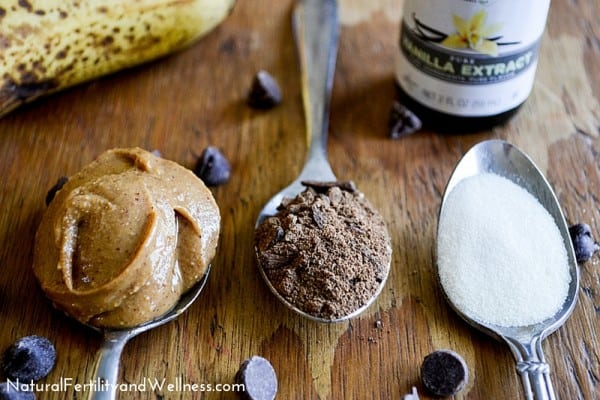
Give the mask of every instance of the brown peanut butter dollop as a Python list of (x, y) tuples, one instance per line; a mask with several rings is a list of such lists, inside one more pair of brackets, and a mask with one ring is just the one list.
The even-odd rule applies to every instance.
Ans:
[(138, 325), (160, 316), (173, 307), (183, 293), (202, 278), (215, 253), (220, 229), (220, 216), (218, 207), (210, 191), (192, 172), (176, 163), (156, 156), (139, 148), (109, 150), (69, 179), (48, 206), (36, 234), (33, 269), (42, 289), (55, 306), (81, 322), (99, 327), (122, 328)]

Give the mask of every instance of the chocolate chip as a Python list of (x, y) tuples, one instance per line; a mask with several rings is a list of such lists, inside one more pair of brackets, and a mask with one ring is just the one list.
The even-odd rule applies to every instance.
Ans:
[(275, 372), (270, 362), (264, 358), (259, 356), (254, 356), (244, 361), (241, 365), (235, 377), (235, 383), (244, 385), (244, 391), (240, 392), (242, 398), (246, 400), (274, 400), (276, 395), (278, 384)]
[(311, 206), (312, 212), (312, 216), (313, 220), (318, 228), (323, 229), (326, 224), (325, 221), (325, 216), (323, 212), (315, 205)]
[(282, 99), (282, 96), (280, 88), (277, 82), (267, 71), (261, 70), (254, 77), (248, 97), (248, 103), (251, 107), (259, 109), (270, 109), (281, 103)]
[(48, 375), (55, 365), (56, 357), (56, 351), (53, 344), (49, 340), (44, 337), (32, 335), (20, 338), (5, 350), (1, 362), (2, 370), (7, 377), (14, 380), (19, 380), (23, 382), (36, 381), (41, 379)]
[(229, 180), (231, 172), (231, 167), (229, 162), (221, 152), (215, 147), (209, 146), (203, 150), (194, 168), (194, 172), (207, 186), (215, 186), (223, 184)]
[(412, 111), (398, 101), (395, 101), (392, 106), (390, 113), (388, 124), (389, 132), (389, 136), (393, 139), (397, 139), (414, 133), (418, 131), (422, 128), (422, 122)]
[(67, 183), (68, 179), (69, 178), (65, 176), (61, 176), (54, 185), (47, 193), (45, 201), (47, 207), (49, 205), (54, 198), (57, 192)]
[(330, 188), (337, 187), (343, 190), (351, 193), (355, 193), (357, 189), (355, 183), (352, 181), (321, 181), (309, 180), (305, 180), (300, 182), (303, 186), (312, 188), (318, 193), (326, 193)]
[(439, 350), (431, 353), (425, 357), (421, 367), (421, 379), (425, 388), (435, 396), (448, 397), (456, 394), (462, 390), (468, 380), (468, 369), (466, 363), (460, 355), (450, 350)]
[(594, 241), (592, 234), (591, 227), (584, 223), (578, 223), (569, 227), (569, 233), (574, 247), (576, 259), (579, 264), (587, 261), (594, 255), (594, 253), (600, 250), (600, 245)]
[(0, 400), (36, 400), (35, 392), (27, 391), (22, 390), (20, 386), (15, 382), (2, 382), (0, 385)]

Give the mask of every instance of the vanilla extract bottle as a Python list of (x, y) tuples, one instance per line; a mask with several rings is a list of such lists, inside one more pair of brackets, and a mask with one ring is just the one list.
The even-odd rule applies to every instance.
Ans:
[(550, 0), (405, 0), (400, 31), (399, 49), (396, 55), (396, 78), (399, 101), (413, 111), (422, 121), (424, 126), (438, 131), (455, 133), (481, 131), (505, 122), (515, 114), (531, 93), (537, 66), (540, 42), (546, 23)]

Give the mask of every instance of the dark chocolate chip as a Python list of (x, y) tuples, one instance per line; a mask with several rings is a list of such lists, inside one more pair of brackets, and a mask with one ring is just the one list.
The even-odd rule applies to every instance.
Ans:
[(398, 101), (395, 101), (392, 106), (390, 113), (388, 124), (389, 132), (389, 136), (393, 139), (397, 139), (414, 133), (418, 131), (422, 128), (422, 122), (412, 111)]
[(448, 397), (456, 394), (462, 390), (468, 380), (468, 369), (466, 363), (460, 355), (450, 350), (439, 350), (431, 353), (425, 357), (421, 367), (421, 379), (424, 386), (432, 395), (443, 397)]
[(275, 242), (278, 242), (284, 239), (285, 235), (285, 231), (284, 230), (281, 226), (277, 226), (276, 231), (275, 238)]
[(223, 184), (229, 180), (231, 172), (231, 167), (229, 162), (221, 152), (215, 147), (209, 146), (203, 150), (194, 168), (194, 172), (199, 178), (203, 180), (206, 185), (211, 186), (215, 186)]
[(312, 218), (315, 224), (319, 229), (323, 229), (326, 224), (324, 213), (314, 204), (311, 208), (312, 214)]
[(33, 392), (21, 390), (21, 387), (15, 382), (7, 382), (9, 381), (0, 383), (0, 400), (35, 400), (36, 396)]
[(69, 178), (65, 176), (61, 176), (54, 185), (47, 193), (45, 201), (46, 205), (48, 206), (54, 198), (57, 192), (67, 183), (68, 179)]
[(54, 366), (56, 359), (56, 352), (53, 344), (47, 339), (43, 337), (34, 335), (21, 338), (6, 349), (3, 355), (1, 364), (3, 372), (10, 379), (17, 380), (24, 382), (37, 381), (47, 376)]
[(569, 227), (569, 233), (574, 247), (576, 259), (579, 264), (587, 261), (594, 255), (594, 253), (600, 250), (600, 245), (596, 242), (594, 240), (590, 226), (584, 223), (578, 223)]
[(248, 400), (274, 400), (276, 395), (278, 386), (276, 374), (270, 362), (264, 358), (259, 356), (254, 356), (244, 361), (241, 365), (235, 377), (235, 383), (244, 385), (244, 390), (240, 392), (242, 398)]
[(284, 268), (290, 265), (293, 260), (294, 254), (278, 254), (269, 253), (263, 254), (260, 258), (261, 264), (265, 270), (273, 269), (275, 270)]
[(317, 193), (326, 193), (330, 188), (337, 187), (345, 191), (352, 193), (356, 192), (357, 189), (355, 183), (352, 181), (323, 181), (305, 180), (300, 182), (303, 186), (313, 188)]
[(282, 99), (282, 96), (280, 88), (277, 82), (267, 71), (261, 70), (254, 77), (248, 96), (248, 103), (251, 107), (259, 109), (270, 109), (281, 103)]

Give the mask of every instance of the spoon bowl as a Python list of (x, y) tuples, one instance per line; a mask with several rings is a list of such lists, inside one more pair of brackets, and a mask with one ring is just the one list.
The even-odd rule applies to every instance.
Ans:
[(204, 287), (208, 278), (211, 266), (209, 264), (203, 276), (194, 286), (183, 294), (177, 303), (170, 311), (155, 319), (140, 325), (131, 328), (121, 329), (112, 329), (100, 328), (90, 325), (86, 325), (103, 335), (104, 341), (102, 346), (98, 352), (94, 366), (95, 378), (93, 382), (97, 384), (91, 392), (90, 398), (94, 400), (111, 400), (115, 399), (118, 386), (118, 376), (120, 360), (122, 351), (126, 343), (132, 338), (142, 333), (172, 321), (186, 311), (197, 298)]
[(565, 323), (576, 305), (579, 282), (579, 271), (567, 225), (558, 201), (547, 180), (529, 157), (513, 145), (501, 140), (488, 140), (475, 145), (464, 155), (455, 168), (447, 184), (442, 200), (438, 222), (445, 211), (444, 205), (451, 192), (462, 180), (479, 174), (492, 173), (508, 179), (533, 195), (552, 217), (557, 226), (567, 253), (568, 266), (571, 279), (566, 298), (561, 308), (551, 317), (532, 325), (508, 327), (487, 323), (464, 313), (447, 298), (449, 304), (466, 322), (483, 332), (507, 343), (517, 361), (517, 370), (520, 374), (527, 399), (543, 400), (555, 398), (549, 374), (549, 367), (542, 352), (542, 340)]
[[(275, 215), (280, 204), (286, 198), (294, 198), (304, 190), (303, 181), (331, 182), (337, 180), (328, 161), (326, 148), (328, 128), (329, 109), (339, 36), (339, 25), (338, 6), (336, 0), (297, 0), (292, 13), (292, 26), (299, 59), (306, 126), (306, 133), (309, 146), (307, 159), (299, 176), (289, 185), (269, 199), (259, 214), (255, 225), (256, 229), (266, 218)], [(288, 308), (304, 317), (317, 322), (330, 323), (345, 321), (358, 315), (371, 305), (383, 288), (388, 275), (389, 264), (386, 268), (386, 273), (376, 292), (363, 306), (344, 316), (332, 320), (312, 315), (300, 309), (283, 297), (271, 283), (259, 260), (258, 266), (262, 277), (272, 293)], [(258, 249), (255, 249), (258, 261)]]

